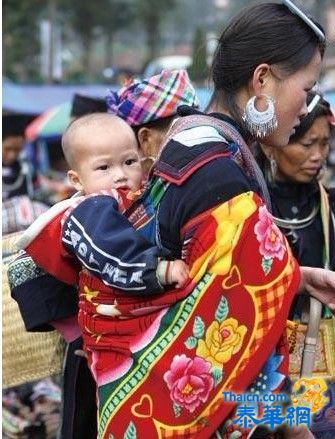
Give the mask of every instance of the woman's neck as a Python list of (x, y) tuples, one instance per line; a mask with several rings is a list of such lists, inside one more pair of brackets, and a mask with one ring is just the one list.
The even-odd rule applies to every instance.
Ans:
[(232, 116), (228, 110), (222, 104), (217, 101), (219, 100), (215, 100), (211, 102), (210, 103), (208, 107), (207, 107), (205, 111), (207, 114), (214, 113), (219, 113), (227, 115), (227, 116), (232, 117)]
[(250, 134), (245, 128), (240, 115), (241, 110), (244, 106), (248, 96), (246, 91), (242, 88), (235, 96), (234, 103), (235, 110), (229, 110), (226, 105), (224, 95), (222, 90), (216, 91), (213, 94), (209, 104), (205, 111), (207, 114), (212, 113), (218, 113), (231, 119), (235, 126), (237, 124), (238, 129), (248, 144), (252, 141)]

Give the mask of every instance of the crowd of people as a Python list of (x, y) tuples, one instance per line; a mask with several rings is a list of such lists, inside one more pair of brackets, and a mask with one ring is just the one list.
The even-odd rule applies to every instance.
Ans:
[(18, 438), (27, 439), (35, 439), (56, 438), (60, 422), (61, 402), (61, 387), (55, 378), (46, 378), (38, 381), (26, 383), (18, 386), (13, 386), (3, 391), (2, 404), (2, 431), (4, 439), (14, 439)]
[[(286, 0), (282, 4), (266, 3), (246, 8), (230, 21), (219, 40), (211, 71), (214, 92), (207, 109), (200, 112), (195, 91), (185, 70), (165, 71), (154, 77), (130, 81), (117, 92), (109, 92), (104, 102), (87, 98), (63, 135), (62, 145), (69, 181), (76, 191), (74, 196), (35, 213), (16, 241), (20, 254), (9, 264), (8, 277), (13, 298), (17, 301), (27, 331), (59, 330), (68, 344), (62, 380), (61, 438), (192, 437), (197, 438), (284, 438), (306, 439), (320, 436), (305, 422), (279, 422), (276, 428), (268, 423), (238, 424), (238, 407), (221, 397), (226, 390), (235, 394), (290, 392), (289, 347), (286, 332), (288, 318), (305, 323), (312, 311), (331, 322), (335, 309), (335, 192), (324, 184), (325, 166), (334, 134), (334, 116), (326, 99), (313, 89), (320, 73), (327, 40), (321, 26)], [(3, 139), (3, 199), (25, 195), (36, 202), (28, 191), (39, 180), (32, 174), (22, 180), (19, 194), (16, 182), (24, 167), (19, 159), (23, 138), (21, 132), (16, 154), (5, 154), (8, 138)], [(302, 354), (303, 370), (313, 373), (314, 349), (306, 360)], [(327, 412), (333, 403), (334, 383), (330, 378)], [(5, 401), (15, 400), (15, 391), (6, 390)], [(317, 333), (308, 334), (307, 338), (317, 340)]]

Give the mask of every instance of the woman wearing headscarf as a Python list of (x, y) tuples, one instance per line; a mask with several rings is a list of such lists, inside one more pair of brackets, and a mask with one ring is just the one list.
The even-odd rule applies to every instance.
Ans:
[[(264, 173), (271, 197), (272, 211), (275, 223), (279, 226), (287, 238), (294, 255), (301, 265), (315, 267), (324, 267), (335, 270), (335, 225), (334, 221), (335, 203), (335, 190), (331, 189), (327, 190), (322, 183), (322, 178), (335, 128), (335, 120), (329, 104), (319, 93), (312, 91), (307, 95), (308, 114), (303, 117), (300, 124), (290, 138), (288, 144), (279, 149), (268, 145), (258, 144), (256, 154), (259, 163)], [(309, 302), (304, 294), (295, 299), (295, 304), (292, 314), (299, 319), (308, 306)], [(325, 314), (329, 315), (328, 311), (324, 310)]]

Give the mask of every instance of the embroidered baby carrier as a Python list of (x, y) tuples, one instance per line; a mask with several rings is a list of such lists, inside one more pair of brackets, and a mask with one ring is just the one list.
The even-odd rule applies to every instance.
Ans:
[[(79, 318), (91, 369), (98, 384), (99, 414), (99, 438), (208, 438), (225, 420), (234, 407), (233, 403), (224, 400), (223, 391), (242, 392), (247, 389), (273, 391), (280, 385), (287, 370), (287, 357), (284, 350), (279, 354), (273, 350), (277, 344), (283, 345), (281, 338), (291, 302), (299, 282), (298, 268), (285, 239), (273, 221), (262, 199), (267, 199), (266, 187), (249, 151), (239, 133), (228, 123), (206, 116), (189, 116), (176, 121), (166, 141), (181, 133), (187, 137), (194, 127), (209, 127), (220, 140), (208, 147), (199, 141), (188, 147), (189, 155), (167, 143), (155, 165), (149, 186), (140, 199), (126, 213), (135, 227), (152, 242), (159, 242), (159, 230), (155, 213), (170, 184), (181, 185), (200, 167), (218, 157), (228, 157), (239, 165), (249, 178), (258, 182), (263, 198), (250, 190), (214, 207), (190, 221), (182, 231), (183, 253), (190, 270), (190, 280), (183, 289), (168, 289), (163, 293), (149, 296), (131, 295), (110, 288), (84, 270), (80, 273), (80, 307)], [(50, 240), (59, 225), (50, 225)]]
[[(296, 262), (292, 257), (284, 237), (274, 223), (261, 198), (252, 191), (237, 196), (209, 211), (199, 226), (187, 228), (183, 231), (189, 243), (185, 249), (185, 259), (190, 268), (190, 280), (184, 289), (169, 289), (162, 294), (147, 296), (127, 296), (119, 292), (113, 293), (96, 278), (84, 272), (80, 280), (81, 302), (80, 321), (93, 372), (98, 384), (99, 406), (99, 438), (188, 438), (208, 438), (228, 416), (234, 406), (223, 398), (223, 391), (241, 392), (247, 389), (265, 364), (268, 382), (262, 380), (263, 391), (272, 391), (282, 382), (283, 376), (278, 369), (278, 365), (287, 370), (287, 363), (283, 355), (271, 355), (283, 332), (289, 308), (299, 280)], [(212, 149), (200, 148), (192, 160), (178, 168), (179, 158), (172, 154), (168, 144), (155, 164), (150, 186), (136, 205), (128, 211), (128, 217), (137, 229), (152, 240), (158, 235), (154, 214), (169, 184), (183, 184), (190, 175), (206, 163), (218, 157), (229, 157), (240, 165), (249, 177), (259, 181), (258, 172), (243, 140), (231, 125), (205, 116), (191, 116), (178, 120), (170, 133), (169, 138), (189, 128), (201, 125), (214, 127), (225, 136), (221, 144)], [(97, 316), (96, 307), (101, 303), (110, 305), (113, 317)]]

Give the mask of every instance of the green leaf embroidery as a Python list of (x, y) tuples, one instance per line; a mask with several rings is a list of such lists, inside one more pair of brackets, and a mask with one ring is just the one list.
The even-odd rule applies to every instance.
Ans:
[(173, 407), (174, 413), (176, 417), (179, 417), (181, 413), (181, 408), (178, 404), (174, 403), (173, 402)]
[(262, 265), (261, 263), (264, 272), (266, 275), (270, 272), (273, 260), (272, 258), (267, 258), (263, 257), (262, 260)]
[(196, 337), (190, 336), (190, 338), (189, 336), (185, 342), (185, 345), (188, 349), (192, 349), (196, 347), (198, 342)]
[(131, 421), (130, 421), (123, 437), (123, 439), (137, 439), (136, 428), (133, 422)]
[(214, 380), (214, 386), (216, 386), (222, 381), (223, 375), (223, 370), (218, 367), (213, 367), (211, 371), (211, 374)]
[(204, 334), (205, 326), (203, 321), (200, 316), (196, 316), (194, 321), (193, 328), (193, 335), (198, 338), (201, 338)]
[(218, 306), (215, 313), (215, 319), (220, 323), (227, 317), (229, 310), (227, 299), (223, 296), (221, 298)]

